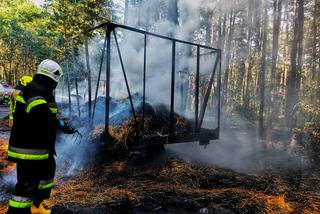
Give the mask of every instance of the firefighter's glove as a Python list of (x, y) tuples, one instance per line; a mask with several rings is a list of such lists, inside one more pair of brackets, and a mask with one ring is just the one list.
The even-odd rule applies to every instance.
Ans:
[(59, 127), (61, 131), (67, 134), (73, 134), (78, 131), (70, 125), (70, 124), (63, 120), (59, 120), (60, 126), (61, 127)]

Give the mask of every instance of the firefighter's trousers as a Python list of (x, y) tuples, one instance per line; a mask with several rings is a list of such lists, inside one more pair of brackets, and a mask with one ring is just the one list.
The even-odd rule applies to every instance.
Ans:
[(56, 166), (54, 157), (50, 156), (47, 160), (32, 161), (28, 161), (22, 162), (17, 163), (17, 183), (11, 197), (9, 201), (9, 208), (6, 214), (30, 214), (32, 204), (38, 207), (44, 199), (48, 199), (50, 196), (51, 190), (53, 186), (53, 182), (55, 171)]

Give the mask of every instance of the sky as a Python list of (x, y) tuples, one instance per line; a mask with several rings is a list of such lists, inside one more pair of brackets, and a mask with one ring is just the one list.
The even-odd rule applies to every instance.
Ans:
[(37, 6), (41, 6), (44, 2), (44, 0), (32, 0)]

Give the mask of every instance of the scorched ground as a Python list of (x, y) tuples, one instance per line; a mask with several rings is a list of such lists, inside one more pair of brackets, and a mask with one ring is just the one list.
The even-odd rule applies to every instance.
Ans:
[[(253, 171), (245, 173), (241, 173), (230, 169), (220, 168), (212, 164), (185, 161), (177, 155), (168, 151), (153, 153), (143, 157), (126, 156), (117, 158), (106, 155), (106, 150), (102, 149), (95, 159), (86, 165), (85, 169), (69, 177), (63, 168), (59, 170), (56, 180), (56, 185), (51, 198), (46, 204), (53, 209), (53, 213), (320, 213), (320, 183), (319, 170), (314, 166), (309, 166), (285, 168), (270, 163), (263, 171)], [(1, 198), (0, 214), (5, 212), (8, 195), (12, 188), (4, 177), (12, 172), (14, 166), (3, 159), (9, 135), (3, 135), (0, 142), (1, 160), (0, 164), (1, 182)], [(267, 151), (263, 154), (259, 154), (256, 161), (263, 159), (265, 164), (273, 156)], [(233, 131), (237, 134), (242, 134), (238, 131)]]

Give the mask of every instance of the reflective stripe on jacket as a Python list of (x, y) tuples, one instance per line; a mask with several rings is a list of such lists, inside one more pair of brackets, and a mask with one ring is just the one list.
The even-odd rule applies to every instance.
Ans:
[(9, 146), (8, 151), (8, 156), (11, 157), (24, 160), (43, 160), (49, 158), (49, 150), (33, 149), (24, 149), (11, 146)]
[(30, 112), (32, 109), (33, 108), (39, 105), (45, 104), (47, 103), (45, 99), (44, 98), (40, 96), (35, 96), (37, 97), (30, 98), (26, 104), (25, 108), (27, 113), (31, 113)]

